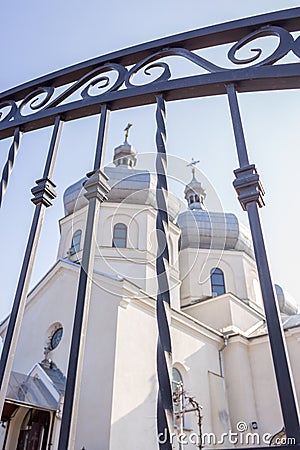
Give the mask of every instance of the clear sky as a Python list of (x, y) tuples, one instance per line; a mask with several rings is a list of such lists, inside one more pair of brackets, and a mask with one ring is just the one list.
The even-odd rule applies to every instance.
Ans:
[[(112, 0), (108, 2), (68, 0), (43, 3), (33, 0), (24, 2), (1, 2), (0, 92), (45, 74), (111, 51), (168, 35), (242, 17), (299, 6), (296, 0), (267, 0), (261, 1), (215, 0), (208, 2), (196, 0), (153, 0), (149, 2)], [(295, 91), (255, 94), (244, 94), (239, 97), (251, 162), (256, 162), (266, 191), (266, 207), (262, 211), (262, 215), (274, 281), (282, 285), (300, 302), (300, 296), (296, 281), (299, 271), (298, 257), (300, 244), (298, 228), (298, 210), (299, 120), (300, 93)], [(236, 213), (245, 224), (247, 220), (239, 205), (232, 186), (233, 170), (238, 167), (226, 97), (168, 103), (168, 152), (178, 158), (183, 167), (193, 157), (201, 160), (202, 181), (208, 180), (218, 194), (224, 210)], [(0, 301), (0, 319), (8, 313), (12, 302), (33, 210), (29, 197), (34, 181), (40, 177), (51, 129), (24, 134), (0, 217), (1, 249), (3, 254), (0, 275), (1, 296)], [(58, 196), (54, 206), (48, 209), (33, 278), (34, 284), (55, 261), (59, 234), (57, 220), (63, 216), (62, 195), (65, 188), (91, 170), (97, 124), (96, 117), (65, 124), (54, 179), (57, 185)], [(106, 163), (111, 161), (113, 148), (123, 140), (123, 129), (127, 122), (135, 123), (129, 139), (141, 154), (154, 152), (154, 106), (150, 106), (111, 114)], [(9, 139), (0, 142), (0, 165), (4, 164), (10, 143)], [(179, 196), (183, 195), (184, 183), (187, 176), (184, 168), (182, 178), (175, 189)]]

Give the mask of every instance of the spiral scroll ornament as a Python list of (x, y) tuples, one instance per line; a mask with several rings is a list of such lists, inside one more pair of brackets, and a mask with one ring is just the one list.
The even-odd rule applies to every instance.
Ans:
[(1, 207), (3, 200), (7, 187), (9, 180), (11, 172), (12, 172), (15, 160), (19, 147), (20, 140), (21, 134), (19, 128), (16, 128), (14, 134), (13, 141), (10, 148), (8, 155), (8, 158), (3, 169), (0, 186), (0, 207)]
[(172, 354), (170, 330), (170, 298), (168, 272), (169, 259), (168, 240), (167, 241), (168, 231), (167, 194), (168, 191), (166, 173), (166, 138), (165, 115), (165, 103), (162, 95), (156, 97), (157, 104), (156, 115), (156, 122), (157, 126), (156, 139), (157, 154), (156, 163), (157, 178), (156, 193), (157, 209), (156, 230), (158, 249), (157, 248), (156, 269), (158, 287), (157, 300), (157, 315), (158, 333), (157, 356), (158, 393), (157, 408), (157, 428), (158, 436), (166, 436), (163, 440), (159, 439), (159, 444), (160, 450), (171, 450), (173, 447), (171, 443), (171, 438), (173, 431), (173, 408), (171, 382), (172, 364)]
[[(291, 86), (295, 87), (299, 69), (296, 65), (287, 64), (282, 60), (288, 54), (300, 59), (300, 38), (294, 36), (288, 29), (274, 25), (264, 25), (245, 35), (236, 42), (227, 50), (223, 48), (217, 33), (211, 36), (209, 40), (215, 41), (215, 45), (187, 48), (187, 42), (177, 40), (165, 46), (157, 46), (151, 51), (142, 52), (145, 56), (140, 60), (134, 56), (135, 52), (130, 56), (126, 52), (126, 58), (116, 57), (111, 61), (104, 58), (100, 66), (95, 66), (95, 62), (84, 64), (80, 70), (74, 68), (75, 74), (67, 68), (59, 83), (55, 74), (47, 80), (47, 86), (43, 77), (31, 84), (31, 88), (22, 87), (13, 89), (13, 94), (0, 94), (0, 139), (12, 136), (14, 128), (19, 127), (25, 132), (40, 128), (42, 122), (46, 126), (52, 125), (57, 115), (63, 115), (67, 121), (95, 114), (97, 104), (109, 104), (115, 110), (125, 107), (142, 105), (147, 96), (147, 104), (154, 102), (158, 92), (164, 91), (170, 101), (181, 98), (194, 98), (197, 90), (203, 96), (207, 90), (211, 96), (212, 91), (218, 94), (222, 93), (222, 88), (233, 81), (246, 83), (250, 80), (255, 80), (265, 88), (266, 71), (262, 70), (265, 66), (274, 66), (273, 70), (267, 70), (267, 76), (272, 78), (272, 89), (275, 89), (274, 79), (279, 80), (275, 84), (280, 89), (284, 88), (279, 76), (290, 77)], [(227, 52), (227, 63), (230, 67), (216, 64), (198, 53), (204, 48), (214, 48), (219, 46), (221, 52)], [(188, 62), (201, 71), (183, 76), (175, 76), (175, 66), (170, 58), (177, 57), (177, 63)], [(249, 91), (257, 90), (258, 86), (250, 84)], [(248, 72), (251, 68), (251, 78)]]
[[(228, 59), (233, 63), (238, 65), (252, 63), (258, 61), (251, 67), (257, 67), (265, 65), (270, 65), (275, 63), (285, 56), (289, 51), (293, 49), (294, 41), (293, 36), (288, 31), (283, 28), (275, 26), (265, 26), (249, 34), (240, 40), (234, 45), (231, 48), (228, 53)], [(240, 59), (236, 58), (236, 53), (249, 43), (254, 41), (259, 38), (266, 37), (270, 37), (274, 36), (278, 38), (278, 44), (272, 54), (264, 58), (260, 59), (264, 49), (258, 48), (251, 48), (252, 55), (248, 58)]]
[(39, 87), (26, 96), (24, 100), (21, 102), (15, 115), (16, 118), (23, 118), (23, 112), (27, 106), (29, 108), (30, 114), (34, 113), (36, 111), (40, 110), (45, 107), (53, 95), (55, 91), (53, 87)]
[[(14, 118), (17, 111), (17, 104), (12, 100), (7, 100), (0, 103), (0, 124), (6, 122), (6, 123), (10, 121), (13, 117)], [(1, 112), (2, 108), (4, 111), (8, 106), (9, 110), (7, 113)]]

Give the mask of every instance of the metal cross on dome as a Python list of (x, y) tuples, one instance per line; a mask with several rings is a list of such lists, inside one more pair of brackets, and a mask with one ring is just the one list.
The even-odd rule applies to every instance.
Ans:
[(195, 161), (194, 158), (192, 158), (191, 163), (187, 164), (186, 168), (187, 167), (192, 167), (192, 172), (194, 175), (195, 171), (195, 167), (199, 162), (200, 164), (200, 160)]
[(129, 133), (129, 129), (134, 125), (132, 123), (128, 123), (126, 127), (124, 128), (125, 134), (125, 142), (127, 141)]

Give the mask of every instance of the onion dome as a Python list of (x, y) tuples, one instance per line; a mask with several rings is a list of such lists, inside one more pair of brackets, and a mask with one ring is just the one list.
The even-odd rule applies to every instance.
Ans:
[(279, 306), (280, 312), (287, 315), (294, 315), (298, 313), (299, 307), (295, 299), (280, 286), (277, 284), (275, 284), (275, 290)]
[(84, 194), (84, 189), (83, 185), (86, 180), (87, 182), (87, 177), (84, 177), (71, 185), (65, 190), (63, 197), (64, 209), (65, 215), (69, 215), (87, 205), (89, 201), (84, 197), (83, 192)]
[(193, 169), (193, 176), (191, 181), (186, 187), (184, 192), (188, 205), (188, 210), (183, 212), (178, 216), (177, 223), (181, 230), (181, 245), (180, 249), (191, 248), (215, 249), (226, 250), (234, 250), (243, 251), (253, 258), (254, 257), (251, 238), (248, 229), (242, 225), (234, 214), (218, 212), (210, 212), (205, 209), (204, 202), (206, 195), (201, 183), (196, 178)]
[[(116, 167), (105, 167), (104, 172), (109, 178), (108, 183), (111, 189), (107, 196), (109, 202), (121, 203), (123, 202), (133, 204), (148, 205), (157, 208), (156, 197), (156, 175), (147, 170), (139, 170), (134, 168), (137, 158), (137, 154), (133, 147), (129, 144), (126, 135), (124, 143), (115, 148), (113, 161)], [(87, 200), (84, 196), (84, 190), (83, 185), (87, 178), (83, 178), (66, 189), (63, 199), (65, 212), (65, 215), (69, 215), (80, 209), (88, 204)], [(173, 221), (177, 218), (180, 208), (180, 203), (177, 197), (169, 191), (168, 196), (168, 212), (170, 217)]]

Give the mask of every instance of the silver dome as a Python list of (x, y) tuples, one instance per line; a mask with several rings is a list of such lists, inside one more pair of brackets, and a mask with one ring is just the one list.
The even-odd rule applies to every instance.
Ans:
[(295, 299), (280, 286), (277, 284), (275, 284), (275, 290), (279, 306), (280, 312), (287, 315), (294, 315), (298, 313), (299, 307)]
[[(120, 165), (116, 167), (108, 167), (104, 168), (104, 172), (109, 178), (108, 183), (111, 189), (107, 196), (109, 202), (121, 203), (122, 202), (133, 204), (148, 205), (156, 208), (156, 176), (148, 171), (129, 168), (124, 165)], [(87, 178), (83, 178), (66, 189), (63, 199), (65, 212), (65, 215), (69, 215), (87, 205), (88, 201), (84, 196), (84, 190), (83, 185)], [(180, 208), (180, 203), (176, 196), (169, 192), (168, 197), (168, 211), (171, 219), (175, 220), (178, 215)]]
[(229, 213), (209, 212), (202, 209), (190, 209), (178, 215), (177, 225), (181, 228), (181, 249), (189, 248), (218, 249), (243, 251), (253, 258), (254, 257), (251, 238), (247, 228), (240, 224), (237, 218), (234, 214)]

